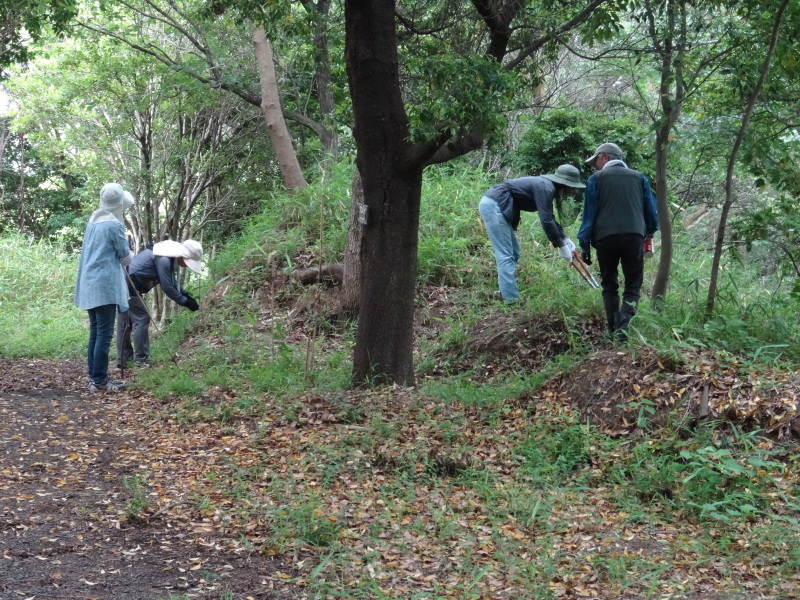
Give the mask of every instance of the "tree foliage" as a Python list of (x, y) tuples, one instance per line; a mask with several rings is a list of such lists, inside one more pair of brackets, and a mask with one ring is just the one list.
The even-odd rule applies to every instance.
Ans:
[(527, 130), (521, 139), (515, 157), (515, 164), (519, 174), (540, 174), (554, 171), (561, 164), (568, 163), (576, 166), (588, 175), (584, 162), (602, 142), (615, 142), (623, 151), (629, 166), (652, 176), (653, 169), (652, 156), (653, 150), (651, 133), (639, 124), (625, 119), (609, 117), (590, 112), (571, 109), (552, 109), (544, 112), (531, 119)]
[(28, 59), (30, 47), (28, 43), (30, 39), (37, 39), (49, 25), (57, 32), (63, 31), (69, 22), (78, 12), (78, 0), (0, 0), (0, 59), (0, 68), (15, 63), (22, 63)]
[(73, 199), (90, 211), (97, 205), (97, 192), (104, 181), (119, 181), (137, 197), (137, 205), (130, 215), (132, 231), (137, 241), (144, 243), (168, 237), (178, 238), (194, 233), (213, 223), (220, 233), (230, 227), (230, 223), (253, 211), (248, 180), (263, 189), (269, 186), (268, 168), (270, 152), (252, 125), (260, 120), (257, 111), (220, 93), (211, 94), (184, 75), (173, 72), (112, 41), (87, 39), (59, 43), (48, 58), (42, 56), (8, 85), (18, 110), (13, 127), (27, 136), (53, 165), (58, 161), (64, 173), (85, 183), (73, 190)]
[(19, 229), (36, 237), (58, 238), (70, 244), (76, 241), (73, 233), (76, 226), (81, 228), (85, 224), (80, 221), (80, 206), (62, 184), (63, 172), (59, 172), (58, 165), (44, 148), (23, 134), (6, 130), (0, 170), (0, 235)]
[[(292, 133), (303, 151), (309, 152), (308, 143), (320, 140), (308, 162), (314, 166), (322, 153), (337, 154), (337, 131), (334, 115), (337, 101), (345, 97), (342, 76), (338, 94), (334, 92), (327, 48), (327, 2), (308, 3), (309, 10), (305, 11), (289, 2), (257, 5), (247, 2), (201, 2), (194, 0), (127, 0), (112, 7), (100, 1), (93, 10), (77, 21), (81, 28), (116, 40), (176, 71), (187, 75), (203, 86), (228, 92), (253, 106), (261, 107), (262, 95), (250, 38), (258, 25), (268, 26), (270, 48), (274, 48), (282, 93), (281, 107), (284, 118), (298, 126)], [(324, 30), (311, 37), (316, 25)]]

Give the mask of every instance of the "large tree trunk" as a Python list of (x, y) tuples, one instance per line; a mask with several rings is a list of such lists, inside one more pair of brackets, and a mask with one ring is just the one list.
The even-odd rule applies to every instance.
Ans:
[(270, 136), (280, 167), (285, 187), (291, 193), (307, 186), (294, 149), (282, 112), (271, 47), (266, 37), (264, 28), (259, 26), (254, 30), (252, 38), (257, 62), (262, 92), (261, 111), (267, 123)]
[(761, 67), (759, 80), (750, 95), (747, 102), (737, 137), (730, 154), (727, 168), (725, 185), (726, 197), (722, 210), (716, 237), (705, 314), (705, 318), (709, 319), (713, 316), (721, 258), (725, 237), (728, 216), (735, 199), (733, 187), (733, 177), (739, 150), (746, 134), (758, 98), (768, 75), (779, 35), (781, 22), (789, 0), (783, 0), (774, 18), (774, 22), (768, 50)]
[(359, 220), (359, 207), (364, 205), (364, 194), (362, 181), (358, 170), (356, 167), (351, 188), (351, 202), (348, 221), (348, 229), (343, 259), (344, 268), (339, 310), (342, 317), (348, 317), (357, 315), (359, 310), (361, 287), (360, 283), (361, 275), (361, 243), (363, 235), (363, 226)]
[(372, 177), (365, 177), (365, 196), (374, 198), (370, 206), (370, 218), (376, 218), (377, 222), (367, 224), (362, 242), (361, 300), (354, 358), (354, 373), (356, 382), (414, 384), (413, 353), (413, 340), (414, 294), (416, 278), (417, 242), (422, 176), (404, 178), (395, 173), (377, 173)]
[(354, 114), (354, 135), (357, 147), (357, 167), (362, 177), (367, 218), (361, 245), (362, 270), (361, 277), (361, 299), (353, 368), (355, 382), (413, 384), (413, 326), (419, 213), (422, 179), (422, 164), (411, 163), (410, 156), (412, 148), (408, 145), (408, 124), (400, 92), (394, 21), (394, 0), (347, 0), (345, 4), (346, 34), (346, 61)]

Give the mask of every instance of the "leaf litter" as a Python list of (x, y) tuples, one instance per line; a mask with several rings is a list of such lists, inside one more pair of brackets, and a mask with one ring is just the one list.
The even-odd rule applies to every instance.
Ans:
[[(678, 361), (648, 350), (605, 349), (541, 387), (488, 408), (423, 396), (415, 389), (393, 387), (306, 395), (288, 407), (264, 395), (264, 411), (219, 424), (179, 399), (161, 400), (135, 390), (119, 394), (86, 395), (79, 362), (28, 360), (2, 361), (0, 381), (0, 505), (3, 515), (0, 593), (3, 597), (156, 598), (180, 595), (204, 598), (304, 598), (373, 597), (406, 598), (751, 598), (800, 597), (798, 579), (781, 577), (787, 541), (766, 539), (758, 533), (766, 523), (758, 517), (718, 531), (692, 519), (666, 519), (657, 501), (633, 516), (620, 501), (607, 465), (590, 454), (575, 462), (584, 485), (542, 486), (525, 469), (521, 451), (538, 423), (589, 423), (612, 438), (633, 440), (649, 435), (638, 418), (645, 399), (653, 426), (675, 417), (697, 424), (703, 419), (726, 419), (740, 428), (762, 429), (772, 437), (763, 444), (788, 444), (798, 432), (796, 399), (800, 386), (796, 374), (755, 372), (702, 353), (687, 353)], [(715, 545), (741, 547), (741, 561), (715, 557)], [(235, 391), (211, 389), (205, 401), (235, 403)], [(502, 358), (503, 345), (495, 338), (481, 347)]]
[[(169, 477), (185, 478), (201, 470), (195, 460), (185, 460), (189, 445), (215, 447), (200, 436), (169, 438), (159, 415), (160, 402), (135, 392), (88, 395), (82, 363), (23, 359), (0, 362), (0, 540), (0, 598), (67, 598), (123, 600), (186, 597), (217, 598), (232, 592), (236, 598), (299, 598), (275, 573), (288, 570), (288, 563), (280, 558), (252, 555), (233, 547), (227, 535), (180, 502), (182, 489), (168, 481)], [(124, 481), (144, 480), (147, 510), (133, 511), (132, 493)], [(182, 464), (177, 470), (166, 468), (161, 462)]]

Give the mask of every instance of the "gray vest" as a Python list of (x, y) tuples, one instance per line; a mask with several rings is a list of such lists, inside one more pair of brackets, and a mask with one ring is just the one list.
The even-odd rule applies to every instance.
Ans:
[(598, 192), (598, 210), (593, 229), (593, 240), (597, 241), (614, 234), (633, 233), (645, 236), (645, 230), (642, 173), (619, 165), (609, 167), (596, 173)]

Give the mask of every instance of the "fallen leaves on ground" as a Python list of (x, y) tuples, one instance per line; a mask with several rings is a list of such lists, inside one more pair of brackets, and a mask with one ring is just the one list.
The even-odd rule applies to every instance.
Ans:
[[(5, 448), (0, 464), (0, 506), (3, 512), (2, 593), (35, 595), (49, 589), (81, 597), (137, 598), (140, 592), (216, 597), (228, 589), (239, 598), (350, 597), (525, 598), (641, 598), (650, 590), (659, 598), (799, 597), (798, 580), (785, 580), (776, 592), (777, 558), (789, 551), (758, 535), (759, 521), (744, 522), (733, 537), (729, 529), (719, 539), (696, 523), (661, 520), (657, 503), (636, 517), (623, 508), (615, 482), (604, 480), (606, 466), (591, 462), (582, 467), (594, 486), (549, 488), (527, 478), (520, 449), (538, 420), (571, 420), (576, 410), (612, 435), (638, 436), (632, 406), (648, 398), (658, 410), (695, 415), (706, 397), (710, 414), (755, 424), (765, 419), (778, 438), (791, 430), (798, 379), (781, 373), (741, 376), (740, 370), (701, 353), (671, 364), (654, 353), (609, 350), (596, 355), (537, 390), (492, 406), (461, 404), (421, 395), (413, 387), (348, 390), (278, 401), (263, 395), (261, 411), (220, 423), (198, 408), (210, 402), (236, 405), (237, 395), (229, 390), (213, 389), (198, 401), (160, 400), (137, 391), (87, 396), (79, 363), (5, 360), (0, 381), (0, 443)], [(714, 560), (715, 543), (757, 548), (740, 561)]]

